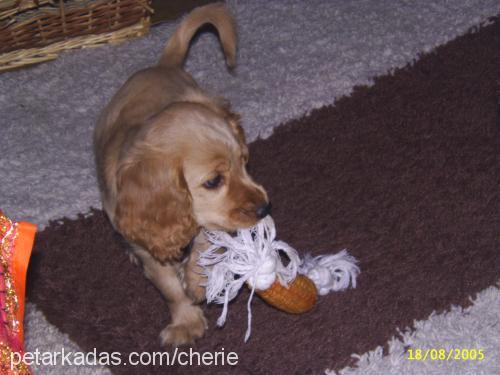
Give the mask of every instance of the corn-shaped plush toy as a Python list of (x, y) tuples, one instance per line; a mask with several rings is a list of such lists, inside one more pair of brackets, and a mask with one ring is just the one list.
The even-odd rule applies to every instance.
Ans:
[[(202, 267), (207, 278), (206, 289), (207, 303), (213, 302), (223, 304), (224, 308), (217, 322), (220, 327), (225, 323), (228, 311), (228, 303), (235, 297), (242, 286), (247, 283), (252, 292), (248, 304), (248, 325), (245, 341), (251, 336), (251, 299), (255, 292), (267, 303), (283, 311), (293, 314), (301, 314), (309, 311), (315, 306), (317, 295), (345, 289), (351, 284), (356, 287), (356, 277), (359, 272), (355, 259), (344, 250), (338, 254), (314, 257), (306, 256), (304, 260), (299, 259), (297, 251), (284, 242), (275, 240), (276, 232), (273, 219), (269, 216), (261, 220), (254, 228), (239, 230), (236, 236), (232, 236), (227, 233), (217, 231), (205, 232), (206, 237), (212, 245), (205, 251), (200, 254), (198, 264)], [(281, 260), (282, 256), (286, 256), (288, 260), (286, 267)]]
[(317, 289), (314, 283), (311, 279), (304, 275), (299, 274), (287, 287), (283, 286), (279, 281), (275, 281), (267, 290), (257, 290), (256, 294), (269, 304), (285, 312), (293, 314), (301, 314), (309, 311), (315, 306), (317, 299)]

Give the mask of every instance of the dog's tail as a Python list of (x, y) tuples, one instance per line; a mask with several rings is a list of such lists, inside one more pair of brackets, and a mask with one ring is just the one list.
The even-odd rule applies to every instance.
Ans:
[(215, 3), (200, 7), (195, 9), (183, 20), (169, 40), (165, 47), (159, 62), (159, 65), (167, 67), (180, 67), (183, 65), (190, 41), (198, 29), (205, 24), (211, 24), (217, 29), (226, 60), (227, 65), (231, 68), (235, 67), (236, 59), (236, 28), (234, 20), (231, 14), (223, 3)]

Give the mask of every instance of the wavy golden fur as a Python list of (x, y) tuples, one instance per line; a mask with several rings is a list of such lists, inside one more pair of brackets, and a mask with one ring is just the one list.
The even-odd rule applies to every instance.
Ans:
[[(248, 175), (245, 166), (248, 159), (248, 151), (238, 117), (223, 99), (206, 94), (182, 67), (192, 37), (203, 24), (210, 23), (217, 29), (228, 65), (234, 67), (236, 55), (236, 31), (233, 19), (223, 4), (217, 3), (195, 9), (184, 19), (168, 42), (157, 65), (136, 73), (121, 87), (101, 114), (94, 132), (95, 156), (103, 206), (113, 225), (131, 245), (133, 258), (142, 264), (145, 274), (166, 297), (173, 321), (160, 333), (162, 344), (179, 345), (193, 341), (203, 335), (206, 325), (202, 310), (194, 304), (204, 299), (204, 290), (200, 285), (202, 280), (197, 268), (197, 251), (207, 246), (200, 228), (231, 231), (253, 225), (268, 213), (270, 207), (265, 190)], [(186, 249), (191, 243), (191, 253), (186, 255)]]

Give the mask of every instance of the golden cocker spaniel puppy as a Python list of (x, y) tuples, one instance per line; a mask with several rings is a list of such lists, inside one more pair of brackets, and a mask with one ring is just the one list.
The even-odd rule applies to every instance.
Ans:
[(95, 156), (103, 206), (113, 225), (131, 245), (134, 258), (142, 264), (145, 276), (151, 280), (168, 301), (172, 322), (159, 334), (162, 344), (180, 345), (192, 342), (204, 334), (206, 322), (200, 307), (195, 305), (204, 299), (203, 279), (197, 266), (197, 254), (207, 246), (201, 228), (232, 231), (253, 225), (268, 214), (270, 206), (265, 190), (253, 181), (246, 171), (248, 151), (238, 116), (231, 112), (228, 105), (223, 99), (209, 95), (201, 89), (190, 75), (183, 70), (183, 63), (192, 37), (200, 27), (208, 23), (217, 29), (228, 66), (234, 67), (236, 55), (236, 31), (233, 19), (223, 4), (217, 3), (195, 9), (182, 22), (168, 42), (157, 65), (136, 73), (121, 87), (101, 114), (94, 132)]

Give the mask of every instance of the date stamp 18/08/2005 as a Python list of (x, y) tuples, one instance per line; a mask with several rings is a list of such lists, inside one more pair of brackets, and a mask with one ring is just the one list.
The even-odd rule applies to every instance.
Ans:
[(485, 359), (485, 354), (483, 349), (455, 348), (456, 349), (433, 348), (422, 349), (420, 348), (411, 348), (407, 350), (406, 359), (412, 361), (481, 361)]

